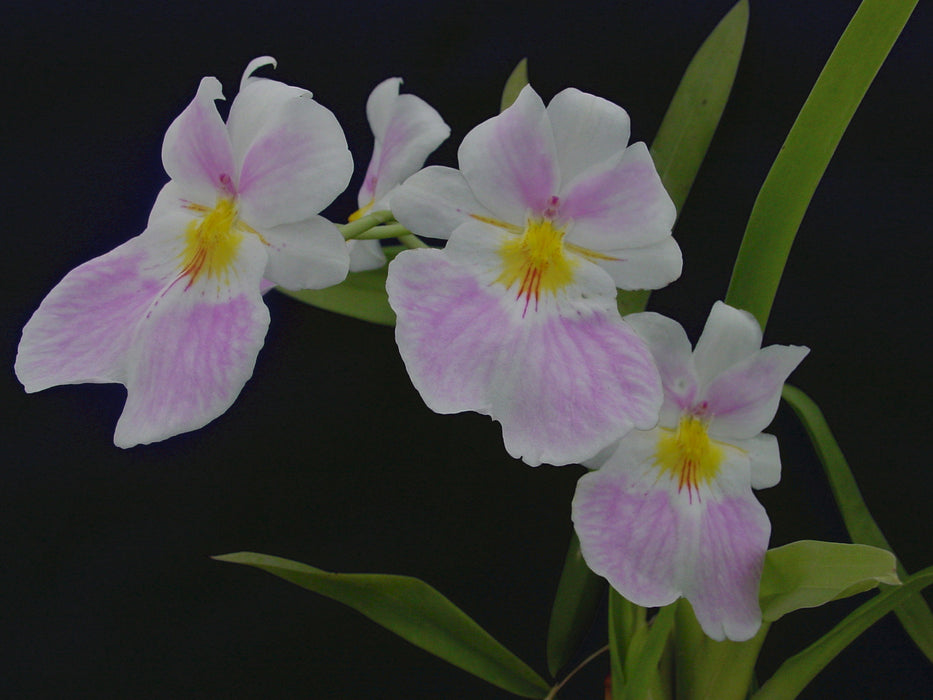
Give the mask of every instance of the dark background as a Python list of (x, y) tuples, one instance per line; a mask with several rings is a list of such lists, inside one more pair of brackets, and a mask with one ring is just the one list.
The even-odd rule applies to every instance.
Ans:
[[(112, 445), (112, 433), (126, 394), (120, 385), (69, 385), (26, 396), (11, 372), (20, 330), (43, 297), (68, 270), (141, 232), (164, 176), (159, 152), (166, 127), (191, 99), (202, 75), (217, 75), (231, 100), (246, 62), (265, 53), (280, 60), (274, 78), (310, 89), (343, 123), (358, 166), (350, 190), (326, 213), (342, 221), (352, 210), (372, 144), (363, 109), (367, 94), (381, 79), (396, 75), (443, 114), (454, 134), (431, 162), (454, 165), (457, 144), (472, 126), (496, 112), (502, 84), (519, 58), (529, 56), (531, 80), (546, 100), (568, 85), (612, 99), (630, 111), (634, 138), (650, 142), (690, 57), (732, 1), (642, 0), (579, 3), (310, 2), (6, 3), (0, 45), (4, 102), (0, 127), (4, 290), (2, 305), (3, 474), (0, 483), (0, 692), (11, 697), (133, 697), (498, 698), (506, 695), (394, 637), (354, 612), (256, 570), (213, 562), (208, 556), (247, 549), (293, 558), (330, 570), (410, 573), (436, 586), (542, 674), (547, 616), (570, 531), (569, 504), (580, 467), (532, 469), (507, 457), (497, 424), (474, 414), (438, 417), (426, 409), (405, 375), (389, 330), (307, 307), (274, 292), (266, 296), (273, 320), (253, 377), (231, 410), (201, 431), (124, 452)], [(932, 564), (930, 494), (931, 375), (928, 338), (933, 168), (931, 164), (933, 7), (921, 3), (851, 124), (803, 223), (766, 334), (767, 342), (807, 344), (813, 352), (791, 379), (821, 403), (882, 529), (910, 571)], [(695, 340), (713, 301), (723, 297), (739, 239), (759, 186), (820, 69), (858, 3), (854, 1), (753, 0), (748, 40), (733, 96), (675, 232), (686, 257), (683, 278), (652, 297), (652, 308), (681, 320)], [(920, 698), (933, 681), (932, 669), (890, 616), (870, 630), (811, 684), (801, 697)], [(773, 545), (806, 538), (847, 539), (816, 460), (792, 414), (782, 407), (772, 429), (782, 440), (784, 479), (760, 495), (773, 520)], [(774, 626), (760, 660), (762, 678), (840, 619), (856, 603), (847, 601), (789, 616)], [(561, 695), (567, 698), (599, 698), (607, 665), (604, 657)], [(605, 626), (597, 622), (585, 652), (604, 644)]]

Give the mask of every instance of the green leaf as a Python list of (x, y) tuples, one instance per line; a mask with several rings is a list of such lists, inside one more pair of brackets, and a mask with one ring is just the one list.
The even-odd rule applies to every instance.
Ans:
[(759, 592), (763, 619), (772, 622), (794, 610), (819, 606), (830, 601), (847, 597), (875, 588), (880, 583), (899, 586), (894, 555), (886, 550), (865, 545), (810, 541), (800, 541), (767, 551)]
[(828, 633), (801, 652), (786, 660), (752, 698), (756, 700), (783, 700), (796, 697), (811, 680), (849, 644), (876, 621), (905, 601), (918, 595), (921, 590), (933, 582), (933, 567), (929, 567), (904, 580), (902, 586), (887, 590), (862, 605), (846, 617)]
[(633, 654), (631, 663), (626, 662), (626, 669), (629, 680), (625, 690), (625, 700), (644, 700), (652, 695), (651, 690), (659, 684), (658, 675), (658, 667), (674, 624), (676, 606), (672, 604), (660, 609), (657, 615), (651, 623), (645, 640), (638, 650), (637, 654)]
[[(874, 546), (894, 552), (871, 515), (863, 499), (847, 462), (821, 411), (814, 401), (801, 390), (790, 385), (785, 385), (782, 396), (795, 412), (809, 435), (826, 474), (831, 489), (847, 530), (853, 542)], [(909, 599), (895, 611), (903, 627), (928, 659), (933, 660), (933, 613), (921, 596), (917, 595)], [(897, 572), (901, 580), (908, 576), (906, 569), (898, 561)]]
[(547, 658), (549, 671), (553, 677), (569, 663), (590, 627), (592, 623), (598, 603), (606, 586), (606, 581), (592, 572), (586, 564), (582, 556), (578, 536), (574, 533), (569, 547), (553, 604), (549, 625), (547, 641)]
[(676, 604), (676, 634), (674, 640), (676, 667), (676, 700), (746, 700), (754, 680), (754, 670), (759, 653), (770, 628), (770, 622), (764, 621), (755, 636), (743, 643), (729, 640), (714, 641), (703, 632), (688, 600), (681, 598)]
[(608, 606), (608, 629), (610, 660), (610, 683), (612, 700), (624, 700), (626, 680), (624, 670), (625, 655), (630, 648), (641, 641), (644, 633), (644, 610), (639, 608), (624, 598), (614, 589), (610, 587)]
[(755, 202), (736, 261), (725, 303), (750, 311), (765, 328), (790, 249), (809, 203), (824, 172), (855, 111), (919, 0), (863, 0), (833, 51), (802, 108), (769, 172)]
[[(730, 94), (739, 63), (745, 39), (749, 13), (747, 0), (741, 0), (727, 13), (700, 47), (688, 66), (663, 119), (651, 148), (652, 157), (664, 185), (680, 213), (706, 154)], [(645, 310), (650, 292), (620, 290), (617, 294), (619, 309), (624, 314)]]
[(253, 566), (349, 606), (413, 644), (497, 686), (522, 697), (543, 698), (550, 688), (533, 670), (498, 642), (444, 596), (419, 579), (405, 576), (373, 574), (340, 574), (327, 572), (301, 563), (277, 557), (249, 552), (241, 552), (213, 557), (217, 560)]
[(514, 103), (523, 87), (529, 84), (527, 68), (527, 58), (523, 58), (518, 63), (506, 81), (501, 98), (500, 105), (500, 112), (503, 111)]
[(651, 152), (659, 174), (679, 214), (706, 154), (728, 99), (739, 64), (747, 30), (749, 11), (747, 0), (741, 0), (728, 12), (701, 46), (691, 61), (674, 95), (651, 147)]
[[(390, 326), (395, 326), (395, 314), (389, 305), (385, 287), (388, 265), (378, 269), (349, 273), (345, 281), (337, 285), (325, 289), (292, 291), (281, 288), (275, 288), (280, 292), (309, 305), (374, 323)], [(383, 248), (389, 262), (407, 247), (399, 245)]]

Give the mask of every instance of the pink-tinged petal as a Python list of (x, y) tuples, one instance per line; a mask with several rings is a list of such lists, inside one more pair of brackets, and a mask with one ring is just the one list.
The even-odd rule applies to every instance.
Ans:
[(640, 142), (627, 147), (620, 161), (606, 161), (591, 168), (578, 177), (561, 192), (560, 216), (575, 222), (568, 236), (569, 242), (600, 252), (652, 245), (670, 236), (677, 210), (662, 184), (646, 146)]
[(706, 404), (713, 418), (710, 424), (710, 434), (717, 438), (748, 439), (760, 433), (773, 419), (777, 409), (784, 381), (809, 352), (808, 347), (773, 345), (764, 348), (719, 375), (701, 393), (699, 398)]
[(681, 595), (690, 601), (706, 634), (715, 639), (746, 640), (756, 633), (761, 619), (757, 598), (761, 569), (771, 528), (763, 508), (753, 497), (748, 481), (748, 460), (741, 452), (727, 448), (725, 458), (713, 483), (701, 484), (697, 492), (678, 488), (676, 480), (653, 466), (659, 431), (649, 431), (622, 438), (615, 452), (600, 469), (580, 478), (572, 506), (574, 524), (586, 563), (631, 602), (648, 607), (667, 605)]
[(399, 89), (403, 82), (401, 77), (393, 77), (382, 81), (372, 91), (367, 99), (366, 108), (367, 119), (374, 136), (377, 140), (381, 140), (385, 134), (393, 115), (395, 104), (399, 94)]
[(494, 214), (478, 202), (460, 171), (442, 166), (431, 166), (414, 174), (392, 193), (391, 207), (394, 216), (407, 229), (420, 236), (447, 240), (457, 227), (477, 216), (487, 219), (495, 218)]
[(265, 295), (269, 291), (276, 287), (275, 283), (263, 278), (260, 283), (260, 294)]
[(303, 221), (282, 225), (272, 228), (263, 228), (258, 231), (266, 245), (268, 260), (264, 275), (267, 279), (287, 289), (321, 289), (340, 283), (345, 279), (349, 268), (349, 252), (344, 239), (334, 224), (321, 216), (313, 216)]
[(680, 277), (683, 264), (681, 250), (672, 236), (668, 236), (659, 242), (652, 245), (636, 248), (628, 248), (603, 252), (614, 259), (608, 260), (596, 260), (597, 264), (609, 273), (618, 288), (630, 290), (641, 289), (660, 289)]
[(390, 303), (397, 314), (396, 339), (411, 379), (429, 407), (440, 414), (474, 410), (501, 422), (507, 452), (533, 466), (543, 463), (563, 464), (585, 460), (634, 427), (650, 427), (656, 422), (661, 400), (660, 382), (644, 342), (597, 298), (587, 310), (582, 302), (565, 315), (555, 311), (562, 305), (550, 305), (547, 311), (522, 313), (512, 293), (501, 287), (482, 284), (470, 270), (450, 262), (442, 251), (417, 250), (402, 253), (390, 264), (387, 285)]
[(149, 256), (139, 237), (135, 237), (117, 248), (74, 269), (48, 294), (26, 325), (19, 346), (15, 366), (16, 375), (30, 394), (56, 385), (89, 382), (124, 382), (126, 375), (122, 359), (129, 346), (133, 328), (164, 285), (164, 281), (147, 273)]
[(554, 138), (543, 102), (531, 86), (526, 86), (512, 105), (500, 114), (478, 125), (465, 136), (458, 152), (460, 170), (478, 200), (499, 218), (514, 224), (524, 225), (527, 212), (543, 213), (559, 190), (560, 180)]
[(213, 101), (224, 99), (220, 83), (216, 78), (206, 77), (201, 80), (196, 96), (188, 106), (172, 123), (166, 133), (162, 149), (163, 165), (170, 178), (178, 184), (190, 200), (206, 206), (213, 206), (219, 194), (229, 196), (235, 192), (237, 183), (237, 173), (227, 131)]
[(230, 284), (221, 286), (210, 280), (189, 287), (174, 284), (154, 303), (138, 326), (127, 359), (127, 402), (116, 427), (115, 444), (124, 447), (153, 442), (204, 426), (227, 410), (251, 375), (269, 323), (269, 314), (258, 291), (265, 252), (258, 240), (247, 238), (241, 248), (238, 274), (230, 274)]
[(657, 431), (632, 433), (620, 441), (616, 451), (600, 469), (585, 475), (579, 480), (572, 503), (572, 517), (584, 559), (591, 570), (607, 579), (611, 586), (632, 602), (647, 607), (665, 606), (676, 600), (681, 592), (678, 582), (679, 557), (685, 543), (680, 540), (680, 517), (667, 488), (661, 487), (655, 470), (651, 467)]
[(414, 95), (397, 95), (401, 79), (395, 78), (383, 82), (373, 91), (367, 104), (367, 112), (375, 138), (374, 150), (359, 196), (360, 206), (374, 200), (374, 210), (387, 209), (387, 197), (391, 191), (422, 167), (426, 158), (449, 136), (450, 130), (439, 114), (428, 104)]
[(750, 461), (751, 485), (754, 489), (770, 488), (779, 483), (781, 474), (781, 463), (778, 442), (775, 436), (767, 433), (762, 433), (746, 440), (732, 440), (732, 444), (746, 453)]
[(706, 385), (715, 379), (720, 373), (757, 352), (761, 348), (762, 330), (754, 316), (747, 312), (717, 301), (713, 306), (702, 333), (695, 347), (694, 358), (700, 383)]
[(661, 412), (660, 425), (670, 428), (676, 427), (682, 413), (689, 411), (694, 403), (698, 389), (691, 344), (683, 328), (675, 321), (653, 311), (626, 315), (625, 320), (646, 343), (658, 368), (664, 392), (664, 404)]
[(353, 170), (353, 164), (343, 131), (332, 112), (313, 100), (309, 92), (271, 80), (254, 78), (248, 81), (231, 106), (228, 127), (236, 160), (240, 168), (238, 191), (242, 216), (251, 226), (268, 228), (304, 220), (318, 213), (346, 188)]
[(626, 148), (630, 137), (630, 119), (625, 110), (609, 101), (573, 88), (568, 88), (557, 94), (546, 107), (554, 135), (561, 175), (565, 187), (588, 168), (607, 161), (617, 162)]
[(365, 240), (361, 241), (353, 240), (347, 241), (347, 246), (349, 253), (349, 272), (357, 272), (378, 269), (382, 268), (386, 263), (387, 258), (379, 241), (375, 240)]
[(761, 573), (770, 535), (770, 523), (764, 509), (747, 488), (740, 493), (725, 494), (707, 500), (702, 518), (698, 524), (699, 538), (696, 560), (684, 585), (683, 595), (690, 601), (697, 619), (705, 633), (714, 640), (745, 641), (754, 636), (760, 627), (761, 617), (758, 596)]
[(444, 250), (448, 259), (471, 272), (483, 286), (489, 286), (502, 295), (515, 315), (524, 316), (527, 310), (538, 309), (542, 311), (550, 310), (569, 316), (580, 314), (587, 315), (594, 307), (605, 314), (616, 309), (616, 290), (610, 277), (601, 267), (582, 256), (569, 252), (564, 253), (572, 265), (572, 282), (550, 293), (542, 290), (537, 299), (526, 304), (527, 295), (520, 295), (520, 281), (515, 281), (507, 292), (503, 280), (503, 259), (500, 251), (503, 245), (516, 239), (520, 235), (497, 226), (473, 219), (468, 220), (456, 228)]

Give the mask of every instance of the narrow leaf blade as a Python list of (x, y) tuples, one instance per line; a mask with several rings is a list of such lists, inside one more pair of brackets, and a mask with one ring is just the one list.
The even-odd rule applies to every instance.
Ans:
[(547, 657), (549, 672), (554, 676), (569, 663), (592, 623), (598, 603), (607, 585), (605, 580), (592, 572), (583, 559), (578, 538), (574, 532), (567, 554), (555, 597), (549, 624), (547, 643)]
[[(396, 320), (394, 312), (389, 305), (385, 287), (388, 265), (378, 269), (359, 272), (351, 272), (342, 283), (325, 289), (292, 291), (281, 288), (276, 288), (279, 292), (312, 306), (373, 323), (394, 327)], [(399, 253), (408, 248), (404, 246), (391, 246), (383, 249), (389, 263)]]
[(921, 590), (933, 582), (933, 567), (929, 567), (905, 580), (902, 586), (891, 588), (866, 602), (846, 617), (828, 633), (801, 652), (786, 660), (766, 683), (752, 696), (752, 700), (782, 700), (796, 697), (810, 681), (850, 643), (875, 622), (910, 598), (918, 596)]
[(522, 697), (543, 698), (550, 688), (533, 670), (498, 642), (444, 596), (421, 580), (407, 576), (372, 574), (339, 574), (327, 572), (302, 563), (248, 551), (213, 557), (220, 561), (250, 565), (349, 606), (413, 644), (497, 686)]
[[(662, 182), (680, 213), (710, 145), (731, 91), (744, 45), (749, 13), (747, 0), (741, 0), (723, 18), (700, 47), (688, 66), (667, 110), (651, 147), (651, 153)], [(616, 295), (621, 314), (643, 311), (646, 307), (650, 292), (642, 290), (631, 291), (621, 290)]]
[[(801, 390), (790, 385), (785, 385), (782, 396), (795, 412), (810, 437), (825, 472), (845, 525), (853, 542), (894, 551), (871, 515), (864, 501), (843, 453), (817, 404)], [(895, 611), (903, 627), (925, 655), (933, 662), (933, 613), (922, 597), (918, 595), (909, 599)], [(908, 576), (906, 569), (898, 561), (897, 572), (902, 580)]]
[(651, 152), (658, 172), (679, 213), (685, 201), (709, 147), (729, 97), (741, 57), (748, 25), (749, 11), (747, 0), (741, 0), (724, 17), (694, 55), (674, 95), (651, 147)]
[(772, 622), (797, 609), (813, 607), (875, 588), (880, 583), (899, 586), (894, 555), (887, 550), (865, 545), (810, 541), (800, 541), (767, 551), (759, 592), (763, 620)]
[(527, 58), (522, 58), (513, 70), (505, 83), (500, 102), (500, 112), (503, 111), (514, 103), (523, 87), (529, 84), (527, 66)]
[(795, 236), (817, 186), (853, 115), (919, 0), (863, 0), (833, 51), (802, 108), (768, 174), (753, 207), (734, 268), (725, 303), (750, 311), (764, 329)]

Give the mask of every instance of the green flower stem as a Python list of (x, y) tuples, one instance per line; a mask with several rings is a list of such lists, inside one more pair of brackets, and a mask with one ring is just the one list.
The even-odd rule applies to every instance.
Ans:
[(746, 642), (714, 641), (704, 634), (688, 602), (682, 599), (676, 603), (676, 643), (677, 695), (678, 700), (703, 700), (709, 698), (720, 700), (745, 700), (753, 681), (755, 663), (771, 623), (764, 622), (756, 635)]
[(346, 240), (353, 239), (372, 228), (394, 220), (392, 212), (387, 210), (372, 213), (346, 224), (337, 224), (337, 228)]
[(554, 700), (557, 696), (557, 694), (564, 685), (571, 680), (574, 675), (575, 675), (587, 665), (604, 653), (609, 649), (609, 645), (606, 645), (596, 651), (585, 659), (566, 675), (560, 682), (555, 685), (543, 700)]
[(409, 233), (410, 234), (397, 236), (399, 242), (408, 248), (412, 249), (425, 248), (429, 248), (429, 246), (416, 236)]
[(353, 240), (374, 240), (392, 238), (399, 238), (406, 235), (410, 235), (410, 231), (400, 224), (396, 223), (374, 226), (368, 230), (353, 237)]

